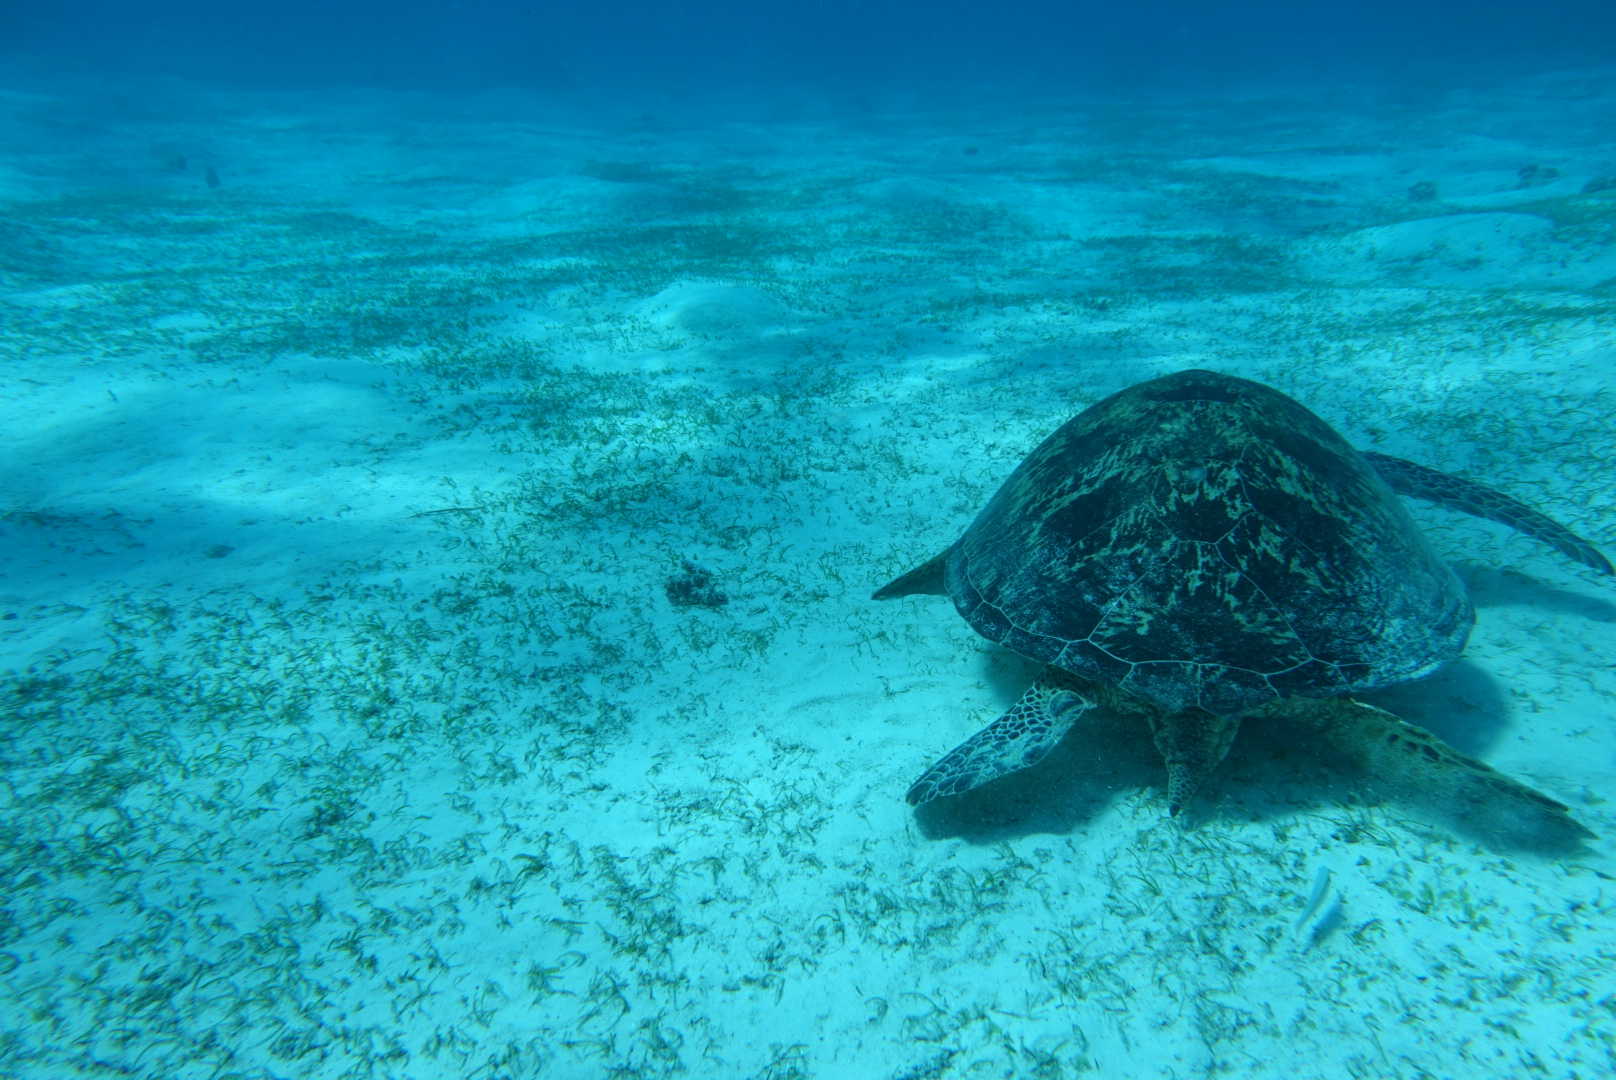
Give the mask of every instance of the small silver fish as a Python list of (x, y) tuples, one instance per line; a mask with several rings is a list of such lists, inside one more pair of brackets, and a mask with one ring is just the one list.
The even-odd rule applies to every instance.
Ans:
[(1295, 921), (1293, 929), (1298, 933), (1319, 908), (1329, 890), (1331, 879), (1331, 871), (1326, 867), (1321, 866), (1316, 873), (1307, 902), (1302, 912)]

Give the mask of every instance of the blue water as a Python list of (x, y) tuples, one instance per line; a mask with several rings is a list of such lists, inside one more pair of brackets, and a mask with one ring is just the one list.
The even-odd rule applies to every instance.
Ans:
[(1478, 612), (1463, 654), (1434, 673), (1363, 697), (1492, 770), (1377, 764), (1308, 725), (1254, 715), (1177, 818), (1148, 722), (1124, 705), (1089, 710), (1038, 764), (912, 809), (904, 795), (927, 768), (1015, 704), (1041, 668), (977, 633), (941, 595), (873, 601), (872, 590), (952, 545), (1027, 453), (1070, 418), (1123, 388), (1195, 367), (1261, 381), (1308, 407), (1353, 445), (1492, 487), (1615, 553), (1616, 14), (1602, 4), (1153, 5), (295, 5), (22, 3), (0, 7), (0, 1077), (496, 1078), (1561, 1077), (1616, 1075), (1616, 864), (1616, 595), (1596, 553), (1409, 497), (1410, 531), (1453, 571)]
[(1598, 0), (1552, 0), (1531, 4), (1426, 0), (1301, 5), (1281, 2), (1128, 4), (1013, 2), (999, 5), (901, 0), (765, 5), (745, 2), (548, 4), (532, 0), (453, 3), (212, 3), (205, 0), (164, 0), (135, 4), (106, 0), (69, 9), (39, 0), (21, 0), (0, 13), (0, 48), (60, 70), (145, 76), (166, 75), (293, 88), (343, 83), (457, 90), (521, 87), (600, 94), (819, 91), (978, 93), (991, 89), (1091, 90), (1144, 85), (1205, 86), (1208, 82), (1330, 77), (1361, 83), (1462, 73), (1474, 79), (1608, 61), (1616, 47), (1616, 13)]

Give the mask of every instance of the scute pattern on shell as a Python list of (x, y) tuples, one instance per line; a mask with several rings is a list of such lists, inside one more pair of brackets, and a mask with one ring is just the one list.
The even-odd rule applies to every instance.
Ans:
[(1186, 371), (1131, 387), (1089, 408), (1048, 437), (1013, 473), (949, 553), (945, 583), (960, 612), (978, 632), (1018, 653), (1137, 694), (1165, 708), (1236, 714), (1280, 697), (1335, 695), (1408, 680), (1458, 656), (1475, 617), (1463, 587), (1430, 548), (1398, 500), (1369, 464), (1326, 423), (1287, 396), (1260, 384), (1206, 371)]

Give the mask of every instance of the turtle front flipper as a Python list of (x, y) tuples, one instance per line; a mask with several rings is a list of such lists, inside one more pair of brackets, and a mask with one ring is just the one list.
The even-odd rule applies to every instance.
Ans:
[(947, 560), (952, 551), (952, 547), (898, 577), (872, 594), (872, 599), (885, 599), (917, 594), (932, 595), (947, 595), (944, 577)]
[(1310, 699), (1292, 698), (1269, 707), (1270, 714), (1310, 727), (1374, 778), (1390, 782), (1464, 821), (1493, 830), (1560, 843), (1589, 840), (1595, 835), (1572, 817), (1566, 806), (1450, 746), (1439, 737), (1384, 710), (1347, 698)]
[(1400, 494), (1433, 502), (1467, 514), (1503, 524), (1550, 545), (1571, 559), (1607, 575), (1616, 574), (1616, 569), (1594, 545), (1548, 517), (1506, 494), (1481, 484), (1401, 459), (1373, 452), (1364, 452), (1363, 456), (1392, 489)]
[(906, 801), (916, 808), (941, 796), (963, 794), (1002, 776), (1032, 766), (1045, 757), (1083, 714), (1094, 707), (1094, 700), (1075, 691), (1076, 680), (1055, 668), (1046, 669), (1009, 711), (933, 765), (907, 790)]

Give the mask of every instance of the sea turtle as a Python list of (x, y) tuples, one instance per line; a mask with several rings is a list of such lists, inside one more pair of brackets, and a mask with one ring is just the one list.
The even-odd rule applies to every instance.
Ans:
[(1542, 514), (1495, 490), (1403, 460), (1356, 450), (1318, 416), (1270, 386), (1210, 371), (1188, 370), (1132, 386), (1086, 409), (1047, 438), (1019, 465), (960, 538), (943, 552), (876, 591), (876, 600), (918, 593), (946, 594), (977, 633), (1047, 667), (1009, 712), (933, 765), (907, 792), (911, 806), (967, 791), (1040, 761), (1090, 709), (1118, 710), (1145, 718), (1168, 768), (1168, 811), (1176, 816), (1227, 752), (1243, 718), (1262, 713), (1309, 726), (1377, 776), (1459, 785), (1462, 799), (1501, 802), (1574, 835), (1588, 835), (1564, 806), (1448, 746), (1433, 734), (1347, 695), (1422, 677), (1459, 656), (1474, 623), (1474, 609), (1461, 581), (1435, 553), (1393, 492), (1418, 497), (1510, 525), (1605, 575), (1613, 567), (1593, 546)]

